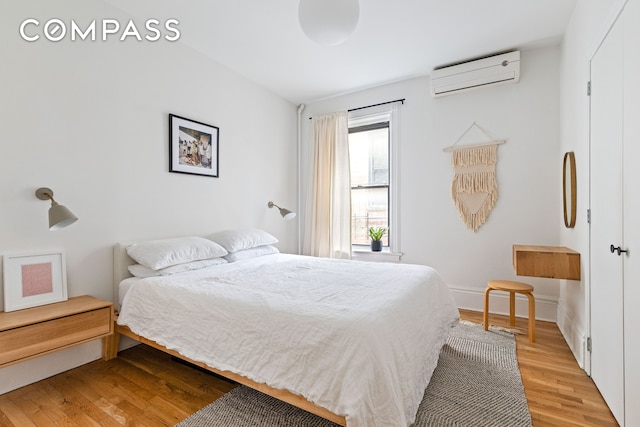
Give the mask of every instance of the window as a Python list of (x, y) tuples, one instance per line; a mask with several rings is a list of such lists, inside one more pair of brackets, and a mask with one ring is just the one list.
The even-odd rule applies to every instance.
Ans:
[[(389, 121), (349, 128), (349, 145), (351, 176), (351, 191), (352, 219), (351, 223), (352, 245), (370, 245), (370, 239), (367, 231), (369, 227), (380, 227), (389, 228)], [(383, 237), (383, 246), (388, 247), (388, 234)]]
[(383, 239), (383, 252), (399, 253), (398, 195), (397, 182), (397, 168), (394, 163), (398, 157), (397, 129), (397, 105), (385, 106), (349, 112), (349, 149), (350, 153), (352, 218), (351, 225), (352, 243), (354, 252), (369, 252), (370, 242), (368, 227), (384, 227), (389, 230)]

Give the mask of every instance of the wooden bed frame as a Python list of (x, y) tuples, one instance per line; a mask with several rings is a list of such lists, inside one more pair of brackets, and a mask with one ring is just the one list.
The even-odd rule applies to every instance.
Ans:
[[(223, 371), (209, 366), (201, 362), (195, 361), (142, 336), (135, 334), (127, 326), (121, 326), (115, 323), (113, 335), (103, 338), (103, 359), (107, 361), (117, 357), (119, 346), (120, 336), (123, 335), (205, 369), (211, 372), (254, 389), (304, 410), (346, 427), (346, 420), (344, 416), (337, 415), (322, 407), (318, 406), (301, 396), (285, 390), (276, 389), (264, 384), (256, 382), (241, 375), (228, 371)], [(135, 262), (126, 254), (126, 248), (132, 243), (116, 243), (114, 247), (114, 269), (113, 273), (114, 295), (114, 305), (116, 312), (120, 310), (119, 301), (119, 285), (122, 280), (131, 276), (127, 267)]]

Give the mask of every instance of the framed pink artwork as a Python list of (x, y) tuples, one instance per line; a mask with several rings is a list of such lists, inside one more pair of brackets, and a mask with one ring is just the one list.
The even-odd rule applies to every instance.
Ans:
[(67, 300), (67, 289), (65, 255), (61, 250), (32, 253), (3, 254), (3, 267), (4, 311), (7, 312), (58, 302)]

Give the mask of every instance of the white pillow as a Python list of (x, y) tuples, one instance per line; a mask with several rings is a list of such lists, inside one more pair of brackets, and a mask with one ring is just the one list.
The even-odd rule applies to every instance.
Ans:
[(135, 264), (128, 266), (129, 272), (134, 276), (140, 278), (152, 277), (169, 275), (206, 268), (211, 266), (229, 263), (225, 258), (213, 258), (212, 259), (195, 261), (176, 265), (157, 270), (153, 270), (140, 264)]
[(208, 239), (193, 236), (159, 240), (154, 240), (133, 244), (126, 249), (129, 256), (138, 263), (154, 270), (158, 270), (164, 268), (193, 261), (222, 257), (228, 253), (223, 247)]
[(264, 245), (253, 248), (246, 249), (234, 252), (229, 254), (223, 258), (229, 262), (232, 262), (249, 259), (257, 257), (272, 254), (276, 254), (280, 252), (276, 247), (269, 245)]
[(278, 242), (277, 238), (265, 231), (258, 229), (249, 228), (249, 229), (228, 230), (217, 232), (207, 236), (207, 238), (219, 244), (223, 247), (230, 253), (265, 245), (270, 245)]

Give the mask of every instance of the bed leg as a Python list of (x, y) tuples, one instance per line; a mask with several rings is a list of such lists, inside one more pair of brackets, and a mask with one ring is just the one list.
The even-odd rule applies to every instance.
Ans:
[(103, 360), (107, 361), (116, 358), (118, 351), (120, 338), (120, 334), (114, 330), (114, 333), (106, 337), (102, 338), (102, 354)]

